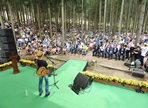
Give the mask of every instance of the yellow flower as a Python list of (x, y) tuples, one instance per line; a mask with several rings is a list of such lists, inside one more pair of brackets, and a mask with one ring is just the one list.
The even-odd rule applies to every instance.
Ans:
[(141, 81), (141, 82), (136, 80), (128, 79), (118, 78), (120, 77), (114, 76), (108, 76), (96, 73), (89, 72), (87, 71), (83, 71), (82, 74), (89, 76), (96, 79), (100, 79), (104, 80), (113, 81), (125, 84), (133, 85), (137, 86), (144, 87), (148, 88), (148, 82)]

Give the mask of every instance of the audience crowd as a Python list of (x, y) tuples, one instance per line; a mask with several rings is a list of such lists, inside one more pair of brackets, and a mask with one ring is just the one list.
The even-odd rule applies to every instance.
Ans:
[[(143, 59), (147, 57), (148, 45), (148, 35), (146, 32), (140, 35), (140, 42), (139, 44), (135, 46), (136, 39), (136, 34), (128, 33), (123, 33), (119, 34), (122, 36), (118, 37), (118, 33), (117, 33), (113, 36), (109, 36), (108, 33), (104, 34), (103, 35), (103, 31), (101, 32), (96, 31), (92, 30), (85, 30), (82, 34), (80, 30), (81, 27), (77, 26), (73, 29), (73, 27), (69, 28), (66, 29), (65, 38), (64, 48), (60, 47), (62, 46), (62, 41), (61, 28), (58, 28), (57, 33), (55, 29), (56, 28), (54, 23), (52, 23), (52, 36), (50, 36), (50, 29), (49, 24), (44, 24), (40, 36), (36, 28), (31, 20), (28, 20), (28, 23), (24, 26), (26, 27), (20, 27), (16, 21), (15, 24), (15, 32), (17, 43), (18, 52), (21, 53), (22, 50), (26, 51), (27, 56), (28, 55), (35, 55), (38, 50), (42, 50), (43, 51), (45, 56), (52, 55), (56, 55), (62, 53), (67, 54), (65, 53), (77, 54), (86, 55), (88, 51), (92, 51), (92, 56), (100, 57), (105, 58), (119, 60), (130, 60), (130, 62), (134, 61), (134, 64), (135, 68), (138, 68), (137, 64), (140, 60), (141, 64), (141, 67), (145, 65), (145, 69), (146, 67), (146, 60)], [(11, 23), (12, 22), (8, 21), (4, 23), (6, 29), (7, 28), (11, 28)]]

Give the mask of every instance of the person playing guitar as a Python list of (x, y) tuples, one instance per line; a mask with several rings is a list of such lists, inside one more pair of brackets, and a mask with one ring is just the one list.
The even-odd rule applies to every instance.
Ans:
[(42, 51), (38, 51), (36, 54), (36, 59), (35, 59), (37, 66), (37, 74), (39, 77), (38, 89), (39, 91), (39, 96), (41, 96), (43, 92), (42, 85), (43, 79), (44, 77), (45, 83), (45, 97), (48, 97), (50, 95), (49, 88), (49, 84), (47, 72), (48, 74), (49, 70), (47, 70), (47, 67), (48, 65), (46, 61), (42, 59), (43, 55), (43, 52)]

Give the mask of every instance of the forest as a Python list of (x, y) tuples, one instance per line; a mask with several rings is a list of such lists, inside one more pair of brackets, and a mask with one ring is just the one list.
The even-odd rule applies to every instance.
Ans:
[[(0, 14), (1, 28), (4, 28), (4, 22), (9, 21), (13, 22), (12, 23), (12, 29), (14, 29), (14, 25), (13, 23), (17, 21), (18, 25), (22, 27), (26, 27), (25, 26), (30, 20), (34, 23), (34, 27), (38, 30), (40, 36), (42, 34), (42, 30), (45, 23), (46, 24), (51, 28), (53, 23), (55, 24), (55, 30), (51, 29), (50, 30), (50, 36), (52, 36), (52, 32), (53, 32), (57, 33), (59, 28), (62, 28), (62, 36), (67, 33), (67, 29), (75, 30), (74, 29), (74, 28), (79, 27), (81, 35), (85, 34), (85, 30), (87, 30), (95, 32), (101, 32), (105, 35), (107, 32), (108, 36), (114, 36), (117, 32), (120, 40), (120, 36), (123, 32), (126, 35), (130, 32), (133, 37), (135, 32), (136, 36), (137, 43), (138, 41), (139, 43), (141, 33), (146, 33), (148, 29), (148, 0), (0, 0), (1, 1), (0, 8)], [(64, 42), (64, 37), (63, 40)]]

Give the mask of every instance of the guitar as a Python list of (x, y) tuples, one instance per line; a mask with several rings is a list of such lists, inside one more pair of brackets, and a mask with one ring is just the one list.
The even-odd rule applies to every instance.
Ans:
[(46, 76), (47, 72), (48, 74), (49, 72), (50, 71), (43, 66), (39, 68), (37, 72), (37, 75), (40, 76)]

